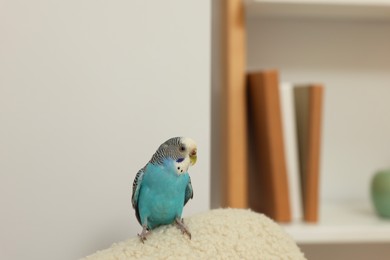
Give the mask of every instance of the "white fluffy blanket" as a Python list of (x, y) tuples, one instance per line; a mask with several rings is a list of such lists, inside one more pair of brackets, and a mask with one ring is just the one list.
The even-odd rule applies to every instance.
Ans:
[(138, 237), (132, 238), (126, 241), (113, 244), (110, 248), (97, 252), (83, 259), (86, 260), (100, 260), (145, 258), (160, 259), (263, 259), (267, 260), (272, 259), (305, 259), (303, 254), (290, 236), (286, 234), (280, 226), (266, 216), (248, 210), (236, 209), (218, 209), (213, 210), (187, 218), (184, 220), (192, 234), (191, 240), (173, 225), (165, 226), (155, 229), (148, 236), (144, 244), (140, 242)]

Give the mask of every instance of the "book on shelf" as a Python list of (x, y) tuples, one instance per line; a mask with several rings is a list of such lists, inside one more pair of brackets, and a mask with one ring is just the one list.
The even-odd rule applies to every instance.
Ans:
[(289, 198), (291, 210), (291, 219), (294, 221), (298, 221), (303, 219), (303, 214), (301, 190), (300, 167), (298, 153), (298, 140), (296, 128), (297, 129), (295, 107), (294, 90), (294, 86), (292, 83), (284, 82), (280, 84), (280, 100), (281, 110), (282, 126), (285, 149), (285, 158), (286, 162), (287, 178), (289, 189)]
[(304, 221), (309, 222), (317, 222), (319, 213), (319, 186), (320, 164), (321, 136), (322, 118), (323, 96), (324, 89), (322, 85), (318, 84), (310, 84), (312, 85), (298, 86), (294, 87), (295, 107), (297, 126), (300, 168), (303, 207), (304, 211)]
[(254, 168), (249, 179), (249, 205), (254, 210), (263, 213), (278, 222), (287, 222), (291, 221), (291, 217), (288, 182), (287, 177), (281, 114), (280, 95), (278, 73), (275, 69), (257, 72), (249, 73), (247, 78), (248, 88), (248, 107), (251, 135), (253, 138), (253, 164)]

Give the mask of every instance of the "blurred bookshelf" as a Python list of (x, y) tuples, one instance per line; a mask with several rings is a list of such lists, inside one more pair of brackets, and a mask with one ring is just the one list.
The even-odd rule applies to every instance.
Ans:
[[(385, 56), (382, 60), (380, 55), (390, 39), (382, 32), (390, 26), (390, 0), (369, 1), (365, 0), (229, 0), (225, 2), (231, 8), (224, 13), (234, 21), (234, 31), (228, 26), (224, 28), (226, 34), (240, 43), (239, 47), (233, 43), (227, 43), (231, 48), (226, 56), (227, 64), (236, 64), (235, 68), (227, 69), (223, 81), (229, 82), (229, 100), (223, 99), (227, 111), (245, 110), (241, 95), (235, 97), (235, 93), (245, 93), (245, 73), (254, 69), (274, 68), (283, 63), (281, 71), (288, 69), (287, 75), (294, 80), (305, 77), (306, 73), (320, 81), (322, 76), (328, 77), (325, 86), (333, 84), (326, 98), (335, 97), (339, 105), (343, 103), (342, 98), (346, 98), (352, 104), (363, 104), (364, 108), (370, 108), (369, 103), (386, 104), (377, 100), (390, 91), (385, 89), (388, 82), (386, 75), (388, 66)], [(320, 197), (319, 221), (313, 224), (300, 221), (295, 221), (281, 226), (300, 244), (311, 244), (390, 243), (390, 222), (380, 218), (376, 215), (369, 200), (369, 175), (379, 163), (385, 161), (382, 150), (375, 150), (384, 137), (383, 133), (372, 135), (363, 127), (363, 146), (370, 142), (376, 145), (370, 146), (381, 160), (358, 153), (355, 157), (342, 158), (335, 148), (342, 137), (332, 129), (332, 138), (337, 137), (327, 149), (328, 156), (332, 147), (334, 155), (327, 162), (331, 161), (332, 166), (328, 166), (322, 169), (320, 175), (333, 175), (322, 181), (321, 185), (327, 195), (337, 190), (333, 200)], [(360, 91), (358, 99), (350, 98), (351, 90), (346, 88), (342, 72), (358, 77), (351, 81)], [(372, 93), (364, 94), (363, 81), (380, 88), (381, 94), (376, 94), (374, 99), (366, 99)], [(234, 183), (234, 179), (246, 174), (243, 165), (232, 160), (236, 166), (234, 174), (227, 176), (228, 182)], [(361, 116), (367, 125), (373, 122), (368, 111), (363, 113), (356, 113), (357, 117), (352, 119), (351, 129)], [(300, 46), (301, 41), (296, 40), (312, 34), (317, 35), (307, 39), (319, 38), (313, 46)], [(242, 141), (246, 136), (232, 134), (227, 138), (228, 142)], [(223, 116), (229, 120), (236, 121), (242, 114), (232, 113)], [(313, 58), (300, 63), (299, 55), (310, 55), (317, 51)], [(333, 118), (327, 117), (327, 123), (338, 124), (343, 121), (339, 117)], [(224, 185), (225, 194), (231, 193), (241, 197), (246, 197)], [(321, 30), (337, 39), (329, 44), (326, 37), (320, 34)], [(371, 53), (357, 62), (353, 54), (356, 53)], [(322, 48), (328, 45), (333, 52), (329, 54), (321, 54)], [(227, 148), (227, 153), (232, 152), (232, 159), (242, 151)], [(353, 144), (352, 140), (346, 143), (346, 151), (352, 151)], [(314, 62), (323, 71), (312, 69), (310, 62)], [(351, 32), (350, 38), (342, 38), (344, 31)], [(362, 51), (355, 47), (355, 43), (368, 45), (362, 47)], [(284, 55), (292, 59), (283, 64)], [(372, 74), (377, 78), (375, 83), (370, 82)], [(337, 21), (348, 21), (340, 27)], [(390, 139), (386, 138), (383, 145), (388, 144)], [(326, 109), (335, 114), (340, 111)], [(265, 48), (259, 53), (255, 53), (259, 48)], [(250, 25), (245, 25), (249, 20), (253, 20)], [(368, 161), (369, 166), (365, 166), (363, 161)], [(232, 83), (231, 78), (240, 79)], [(347, 134), (354, 132), (343, 129)], [(364, 172), (364, 176), (354, 177)], [(246, 15), (241, 15), (244, 8)], [(245, 59), (245, 65), (240, 62)], [(336, 89), (341, 93), (336, 95)], [(358, 196), (348, 196), (349, 193)], [(375, 27), (374, 32), (369, 30)], [(339, 68), (346, 69), (340, 72)], [(390, 107), (385, 106), (383, 111)], [(337, 175), (341, 172), (346, 175)], [(224, 158), (222, 164), (228, 159)], [(247, 44), (241, 43), (248, 40)], [(234, 63), (238, 59), (240, 63)], [(299, 53), (295, 54), (296, 49)]]

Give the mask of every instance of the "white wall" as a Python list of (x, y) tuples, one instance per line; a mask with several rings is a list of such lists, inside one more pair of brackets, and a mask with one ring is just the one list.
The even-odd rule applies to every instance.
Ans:
[(199, 159), (191, 171), (195, 198), (186, 206), (185, 215), (207, 210), (210, 202), (209, 182), (210, 170), (210, 1), (153, 0), (119, 1), (36, 1), (14, 0), (0, 2), (0, 206), (0, 259), (75, 259), (107, 247), (113, 243), (136, 235), (140, 230), (130, 203), (132, 181), (136, 173), (150, 158), (160, 143), (171, 137), (180, 135), (192, 137), (198, 142)]

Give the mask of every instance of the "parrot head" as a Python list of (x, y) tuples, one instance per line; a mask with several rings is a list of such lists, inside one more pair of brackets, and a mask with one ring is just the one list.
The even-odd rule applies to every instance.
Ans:
[(194, 140), (190, 138), (182, 137), (175, 137), (168, 140), (162, 144), (160, 146), (153, 156), (151, 162), (155, 164), (162, 164), (165, 159), (170, 159), (174, 161), (174, 167), (178, 174), (187, 172), (188, 168), (196, 163), (197, 159), (197, 146)]

